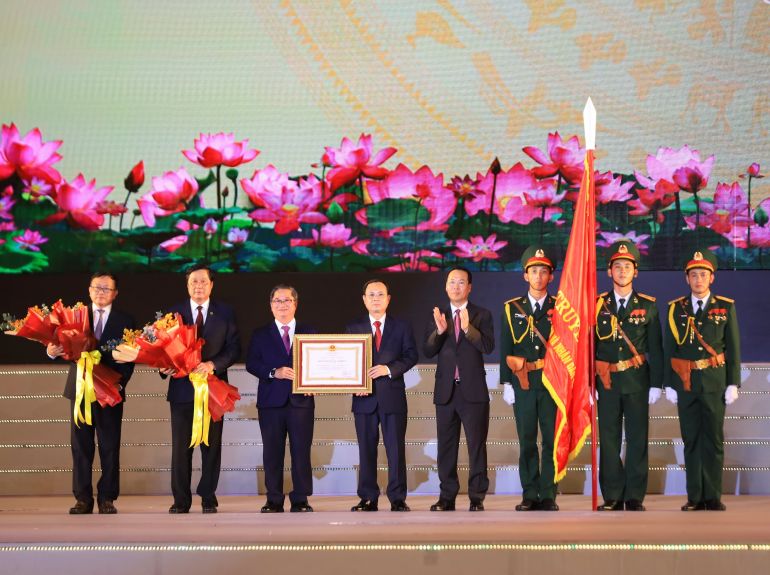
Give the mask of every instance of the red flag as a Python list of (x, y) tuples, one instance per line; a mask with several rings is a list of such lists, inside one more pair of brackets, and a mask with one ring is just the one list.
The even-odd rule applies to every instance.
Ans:
[(595, 189), (593, 162), (593, 150), (588, 149), (585, 156), (584, 171), (579, 195), (575, 208), (575, 214), (557, 296), (543, 372), (543, 382), (557, 406), (554, 447), (555, 481), (559, 481), (565, 476), (567, 463), (576, 457), (591, 431), (591, 411), (589, 399), (594, 316), (596, 297), (595, 200)]

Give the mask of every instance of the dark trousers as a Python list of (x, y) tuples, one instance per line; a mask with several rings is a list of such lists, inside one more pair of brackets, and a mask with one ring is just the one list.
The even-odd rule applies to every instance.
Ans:
[(483, 500), (488, 489), (489, 482), (487, 470), (487, 454), (486, 443), (489, 425), (489, 402), (474, 403), (466, 401), (459, 388), (460, 384), (455, 385), (452, 396), (447, 404), (436, 406), (437, 436), (438, 444), (437, 459), (440, 484), (440, 497), (453, 502), (459, 491), (459, 483), (457, 471), (457, 464), (461, 425), (465, 433), (469, 458), (469, 469), (468, 492), (469, 498)]
[(92, 469), (95, 452), (95, 433), (98, 437), (98, 448), (102, 474), (97, 484), (97, 501), (114, 500), (119, 497), (119, 456), (121, 441), (121, 429), (123, 406), (122, 402), (113, 407), (101, 407), (98, 402), (91, 403), (92, 420), (93, 426), (81, 422), (77, 428), (72, 420), (75, 402), (70, 400), (69, 418), (70, 422), (71, 447), (73, 466), (73, 493), (76, 499), (88, 502), (93, 500)]
[[(648, 428), (649, 416), (648, 389), (626, 395), (613, 389), (607, 390), (602, 388), (599, 392), (598, 409), (598, 421), (600, 445), (599, 481), (604, 500), (626, 501), (631, 500), (643, 501), (647, 490), (648, 476)], [(626, 439), (625, 466), (621, 458), (621, 454), (624, 418)]]
[(722, 477), (724, 457), (724, 427), (725, 405), (722, 391), (705, 393), (679, 391), (677, 403), (681, 432), (684, 443), (684, 454), (686, 470), (686, 483), (688, 500), (698, 502), (721, 499), (722, 489)]
[(407, 413), (384, 413), (379, 405), (377, 410), (372, 413), (354, 413), (355, 425), (359, 450), (359, 473), (357, 494), (361, 499), (377, 501), (380, 491), (377, 481), (377, 462), (380, 426), (382, 429), (383, 440), (388, 464), (388, 482), (386, 491), (388, 499), (392, 502), (405, 500), (407, 495), (407, 483), (405, 453), (405, 439), (407, 424)]
[[(192, 501), (191, 487), (193, 453), (194, 449), (189, 447), (192, 436), (193, 410), (193, 402), (178, 403), (172, 402), (170, 406), (172, 438), (171, 485), (175, 505), (190, 508)], [(218, 422), (210, 421), (208, 445), (201, 443), (200, 448), (202, 461), (201, 468), (201, 475), (196, 492), (204, 500), (216, 504), (215, 494), (219, 478), (221, 462), (221, 444), (224, 419)]]
[[(540, 387), (527, 390), (515, 389), (516, 400), (513, 406), (520, 446), (519, 463), (519, 473), (522, 486), (522, 498), (536, 501), (556, 498), (555, 470), (553, 455), (556, 411), (556, 406), (547, 389)], [(538, 426), (540, 430), (542, 443), (540, 454), (537, 450)]]
[(289, 494), (291, 503), (306, 502), (313, 491), (311, 453), (314, 424), (314, 408), (297, 408), (288, 403), (286, 406), (274, 408), (259, 408), (259, 422), (263, 445), (263, 466), (268, 502), (282, 506), (285, 498), (283, 487), (286, 440), (288, 436), (291, 460), (291, 472), (293, 489)]

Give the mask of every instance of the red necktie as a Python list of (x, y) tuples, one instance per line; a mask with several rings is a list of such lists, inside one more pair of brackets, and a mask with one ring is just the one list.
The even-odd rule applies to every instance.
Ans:
[(286, 325), (282, 326), (283, 334), (282, 338), (287, 354), (290, 354), (291, 347), (291, 343), (289, 337), (289, 333), (290, 327)]
[(382, 322), (378, 321), (374, 321), (373, 324), (375, 328), (375, 346), (377, 351), (379, 352), (382, 338), (382, 333), (380, 327)]
[(197, 314), (195, 322), (197, 329), (197, 333), (198, 337), (201, 337), (203, 329), (204, 323), (202, 312), (203, 306), (198, 305), (197, 308)]

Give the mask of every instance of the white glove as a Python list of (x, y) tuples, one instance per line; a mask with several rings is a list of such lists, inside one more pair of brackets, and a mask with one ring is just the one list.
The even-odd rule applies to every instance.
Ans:
[(661, 395), (661, 389), (657, 387), (652, 387), (649, 389), (648, 402), (650, 405), (654, 404), (660, 399)]
[(589, 405), (593, 407), (595, 400), (598, 404), (599, 394), (598, 389), (596, 389), (595, 391), (594, 389), (594, 394), (591, 394), (590, 389), (589, 392)]
[(515, 402), (515, 393), (512, 385), (508, 384), (503, 384), (503, 400), (509, 405), (513, 405)]
[(738, 397), (738, 389), (736, 385), (729, 385), (726, 389), (724, 398), (726, 405), (730, 405), (736, 401)]
[(675, 405), (676, 405), (678, 399), (676, 390), (670, 387), (666, 387), (665, 390), (665, 394), (666, 400)]

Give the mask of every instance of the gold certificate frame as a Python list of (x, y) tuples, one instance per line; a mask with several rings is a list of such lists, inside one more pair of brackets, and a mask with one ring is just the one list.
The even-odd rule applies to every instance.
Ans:
[(368, 375), (372, 360), (372, 334), (295, 334), (293, 344), (293, 362), (295, 374), (293, 382), (293, 393), (333, 394), (338, 393), (372, 393), (372, 382)]

